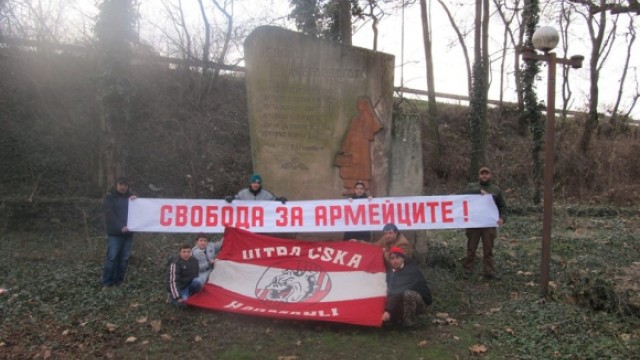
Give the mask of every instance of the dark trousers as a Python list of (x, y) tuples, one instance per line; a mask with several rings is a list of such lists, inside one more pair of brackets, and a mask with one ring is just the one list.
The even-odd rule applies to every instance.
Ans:
[(466, 230), (467, 242), (467, 252), (463, 264), (464, 270), (469, 273), (473, 272), (477, 249), (481, 239), (482, 242), (483, 260), (483, 269), (485, 275), (495, 275), (495, 269), (493, 257), (493, 251), (494, 241), (497, 235), (497, 231), (496, 228), (471, 228)]

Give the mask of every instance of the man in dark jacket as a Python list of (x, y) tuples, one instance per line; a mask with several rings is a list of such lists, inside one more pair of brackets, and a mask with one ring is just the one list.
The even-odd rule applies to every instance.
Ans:
[(182, 304), (188, 297), (202, 289), (204, 282), (199, 276), (199, 263), (192, 255), (192, 249), (190, 244), (183, 244), (179, 250), (179, 256), (170, 263), (168, 277), (168, 290), (170, 294), (170, 299), (173, 304)]
[(116, 285), (120, 285), (124, 280), (132, 245), (133, 235), (129, 230), (127, 226), (128, 210), (129, 199), (133, 200), (136, 198), (130, 192), (128, 179), (124, 177), (119, 177), (114, 187), (110, 189), (104, 199), (103, 208), (105, 217), (107, 236), (107, 250), (101, 283), (104, 288)]
[(394, 247), (390, 249), (389, 258), (391, 264), (391, 268), (387, 273), (387, 300), (384, 312), (382, 318), (383, 322), (392, 320), (406, 326), (412, 326), (415, 322), (417, 315), (424, 313), (427, 306), (432, 303), (432, 298), (431, 293), (424, 276), (416, 264), (405, 260), (405, 253), (403, 249), (399, 247)]
[(488, 167), (482, 167), (479, 171), (479, 181), (476, 183), (471, 183), (463, 193), (468, 194), (472, 194), (491, 195), (496, 205), (499, 212), (499, 218), (495, 227), (481, 228), (470, 228), (466, 230), (467, 242), (467, 252), (463, 263), (464, 271), (464, 277), (468, 278), (473, 272), (477, 249), (480, 242), (482, 240), (484, 271), (484, 277), (487, 279), (498, 279), (493, 258), (493, 250), (495, 238), (497, 237), (497, 227), (503, 224), (506, 218), (506, 202), (504, 198), (502, 190), (497, 186), (491, 183), (491, 173)]

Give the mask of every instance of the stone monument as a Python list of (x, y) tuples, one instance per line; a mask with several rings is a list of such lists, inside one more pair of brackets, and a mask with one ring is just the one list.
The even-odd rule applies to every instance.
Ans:
[(394, 56), (319, 39), (273, 26), (262, 26), (254, 30), (245, 41), (246, 77), (253, 169), (262, 175), (266, 188), (291, 200), (302, 200), (340, 198), (357, 179), (366, 182), (370, 194), (379, 197), (389, 195), (391, 174), (390, 166)]

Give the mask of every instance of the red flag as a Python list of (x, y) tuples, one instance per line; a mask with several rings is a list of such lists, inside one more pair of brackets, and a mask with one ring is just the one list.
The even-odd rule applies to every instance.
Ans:
[(200, 307), (244, 314), (282, 318), (339, 322), (370, 326), (380, 326), (386, 295), (385, 270), (381, 247), (355, 242), (339, 242), (286, 240), (258, 234), (235, 228), (226, 228), (224, 236), (224, 244), (217, 258), (215, 268), (203, 290), (187, 300), (188, 304)]

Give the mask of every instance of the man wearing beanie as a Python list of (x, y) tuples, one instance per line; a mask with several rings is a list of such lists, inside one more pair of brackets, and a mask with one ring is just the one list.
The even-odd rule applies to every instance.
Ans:
[(406, 259), (405, 251), (399, 247), (392, 247), (389, 252), (389, 256), (391, 268), (387, 273), (387, 300), (382, 318), (383, 322), (393, 321), (401, 324), (404, 326), (413, 326), (417, 316), (425, 312), (427, 306), (432, 303), (432, 298), (431, 293), (424, 276), (416, 264)]
[(262, 179), (260, 175), (256, 173), (252, 175), (249, 179), (249, 187), (241, 190), (234, 197), (230, 196), (225, 197), (225, 199), (229, 204), (234, 200), (256, 200), (269, 201), (273, 200), (280, 201), (285, 204), (287, 200), (285, 197), (277, 197), (267, 190), (262, 187)]
[(385, 261), (388, 269), (390, 265), (389, 259), (391, 247), (397, 247), (402, 248), (406, 257), (411, 258), (412, 254), (411, 245), (404, 235), (400, 233), (396, 225), (392, 223), (387, 223), (383, 228), (384, 235), (374, 244), (383, 248)]
[(502, 190), (497, 186), (491, 183), (491, 174), (490, 169), (486, 167), (482, 167), (479, 171), (479, 181), (471, 184), (462, 194), (472, 194), (491, 195), (499, 211), (499, 218), (495, 227), (481, 228), (470, 228), (466, 230), (467, 242), (467, 250), (465, 258), (463, 262), (464, 272), (464, 277), (469, 278), (473, 272), (477, 249), (481, 239), (483, 251), (483, 268), (485, 280), (498, 279), (493, 258), (493, 251), (494, 241), (497, 235), (497, 227), (503, 224), (505, 219), (506, 205)]

